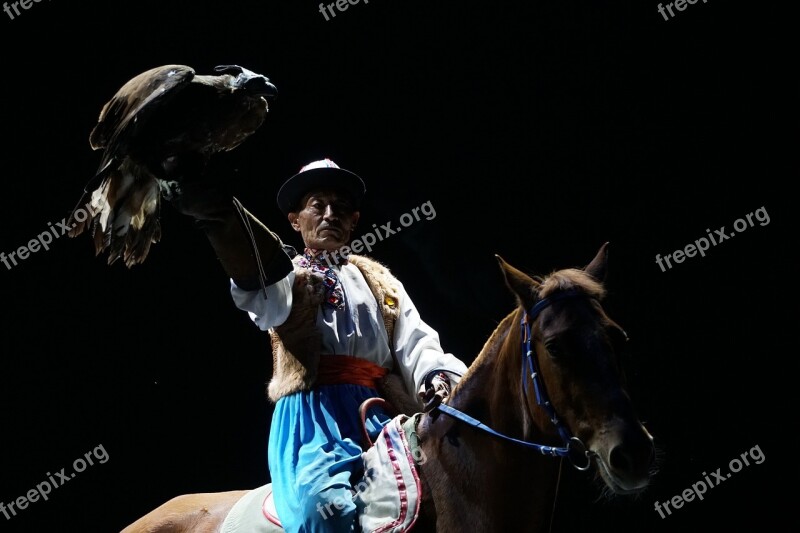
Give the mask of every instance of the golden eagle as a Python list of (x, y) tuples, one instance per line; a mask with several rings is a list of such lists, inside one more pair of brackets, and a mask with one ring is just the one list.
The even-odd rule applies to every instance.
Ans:
[(70, 215), (69, 234), (73, 238), (86, 231), (92, 232), (96, 254), (109, 250), (108, 264), (122, 257), (128, 268), (144, 261), (152, 243), (158, 242), (161, 234), (159, 212), (162, 194), (167, 199), (180, 190), (181, 182), (200, 176), (213, 154), (234, 149), (261, 126), (268, 111), (268, 101), (276, 97), (277, 89), (266, 77), (236, 65), (223, 65), (213, 68), (217, 75), (196, 75), (193, 68), (182, 65), (165, 65), (143, 72), (125, 83), (103, 108), (89, 138), (92, 149), (104, 151), (98, 171), (85, 187), (83, 197)]

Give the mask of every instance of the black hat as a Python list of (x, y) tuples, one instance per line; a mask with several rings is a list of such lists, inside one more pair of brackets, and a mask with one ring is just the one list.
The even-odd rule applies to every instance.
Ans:
[(288, 179), (281, 187), (277, 196), (277, 203), (282, 212), (286, 215), (295, 210), (305, 194), (315, 189), (330, 189), (347, 193), (351, 198), (355, 208), (358, 209), (366, 191), (365, 185), (362, 179), (352, 172), (341, 168), (328, 158), (310, 163), (301, 168), (300, 172)]

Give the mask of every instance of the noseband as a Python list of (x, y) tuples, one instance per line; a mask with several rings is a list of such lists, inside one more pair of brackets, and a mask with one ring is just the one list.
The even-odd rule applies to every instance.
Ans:
[(528, 392), (528, 372), (533, 382), (536, 403), (543, 408), (556, 428), (564, 443), (561, 448), (533, 443), (514, 438), (498, 432), (463, 412), (444, 403), (439, 404), (436, 409), (473, 427), (500, 438), (554, 457), (567, 457), (576, 469), (583, 471), (590, 467), (592, 454), (581, 440), (571, 434), (570, 430), (558, 417), (548, 397), (540, 376), (537, 360), (532, 342), (532, 325), (544, 309), (556, 302), (567, 298), (586, 297), (586, 294), (576, 289), (570, 289), (539, 300), (530, 310), (525, 312), (521, 321), (522, 368), (521, 372), (522, 388), (527, 404)]

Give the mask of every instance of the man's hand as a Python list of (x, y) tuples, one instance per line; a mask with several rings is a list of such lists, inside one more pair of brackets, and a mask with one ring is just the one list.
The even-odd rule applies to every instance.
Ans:
[(447, 375), (443, 372), (438, 372), (423, 384), (424, 390), (418, 393), (424, 404), (423, 411), (428, 412), (434, 409), (450, 396), (451, 388), (451, 382)]

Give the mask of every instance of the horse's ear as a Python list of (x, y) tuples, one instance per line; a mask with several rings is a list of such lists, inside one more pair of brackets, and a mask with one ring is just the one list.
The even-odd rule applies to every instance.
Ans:
[(607, 270), (607, 262), (609, 241), (602, 245), (594, 258), (585, 268), (585, 272), (601, 283), (605, 281)]
[(504, 261), (499, 255), (495, 255), (505, 279), (507, 285), (516, 296), (519, 303), (526, 309), (532, 307), (538, 298), (538, 291), (540, 284), (529, 276)]

